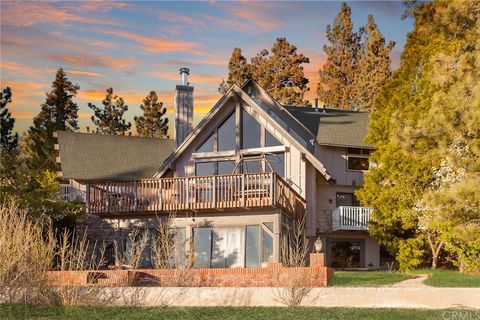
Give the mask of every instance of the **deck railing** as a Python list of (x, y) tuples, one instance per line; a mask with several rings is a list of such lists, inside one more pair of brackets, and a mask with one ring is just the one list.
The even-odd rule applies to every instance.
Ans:
[(68, 201), (72, 201), (77, 200), (75, 201), (85, 202), (86, 200), (86, 193), (78, 188), (69, 184), (60, 184), (59, 188), (59, 192), (55, 195), (58, 200)]
[(370, 208), (350, 206), (340, 206), (332, 211), (332, 231), (343, 230), (357, 230), (364, 231), (368, 230), (368, 225), (372, 209)]
[(303, 215), (305, 211), (305, 200), (280, 177), (275, 173), (254, 173), (250, 174), (242, 174), (169, 178), (120, 182), (99, 182), (87, 184), (87, 203), (88, 211), (93, 214), (125, 213), (158, 212), (190, 210), (205, 210), (262, 207), (280, 207), (290, 215)]

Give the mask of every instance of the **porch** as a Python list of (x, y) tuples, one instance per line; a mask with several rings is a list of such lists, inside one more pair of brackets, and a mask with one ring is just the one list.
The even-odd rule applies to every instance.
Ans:
[(119, 182), (111, 181), (101, 181), (87, 184), (86, 197), (87, 211), (92, 214), (103, 215), (143, 213), (156, 213), (178, 211), (202, 211), (263, 208), (269, 207), (279, 208), (292, 218), (302, 217), (305, 213), (306, 203), (304, 198), (298, 193), (282, 178), (274, 172), (256, 173), (168, 178)]

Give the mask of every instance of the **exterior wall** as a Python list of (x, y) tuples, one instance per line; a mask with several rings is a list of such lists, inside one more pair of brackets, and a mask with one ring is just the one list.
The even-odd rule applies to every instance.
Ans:
[(333, 176), (336, 181), (336, 185), (356, 186), (363, 185), (363, 177), (364, 173), (360, 171), (351, 171), (347, 170), (347, 147), (320, 146), (316, 150), (315, 154), (318, 159), (324, 164), (328, 172)]
[(255, 287), (288, 286), (292, 279), (300, 279), (306, 286), (319, 287), (325, 287), (333, 276), (333, 269), (325, 267), (325, 255), (321, 253), (311, 253), (310, 258), (310, 267), (287, 268), (278, 263), (271, 263), (265, 268), (230, 268), (208, 269), (168, 269), (118, 270), (80, 271), (53, 271), (49, 273), (50, 281), (56, 285), (98, 286), (115, 287), (138, 286), (171, 286), (180, 284), (172, 284), (172, 279), (181, 277), (183, 280), (180, 286), (201, 287)]
[[(282, 214), (280, 210), (276, 209), (268, 209), (259, 211), (250, 210), (226, 212), (228, 211), (184, 215), (186, 214), (175, 216), (172, 222), (172, 228), (185, 228), (186, 234), (186, 243), (189, 243), (193, 235), (193, 228), (198, 227), (243, 227), (249, 225), (257, 225), (270, 222), (273, 223), (273, 261), (278, 262), (280, 257), (280, 236), (282, 228)], [(157, 217), (152, 215), (142, 215), (144, 216), (107, 217), (103, 218), (96, 216), (91, 216), (89, 220), (78, 227), (80, 234), (87, 229), (89, 239), (96, 240), (100, 242), (104, 241), (107, 245), (113, 243), (114, 239), (120, 238), (125, 232), (135, 229), (151, 229), (158, 225), (159, 222)], [(159, 218), (167, 218), (165, 216)]]
[(330, 257), (330, 245), (331, 241), (336, 240), (360, 240), (361, 244), (361, 252), (360, 254), (361, 268), (379, 269), (380, 265), (380, 246), (378, 241), (369, 236), (366, 232), (350, 231), (352, 232), (338, 232), (331, 234), (325, 234), (321, 235), (322, 241), (326, 244), (327, 261), (327, 265), (330, 265), (331, 262)]

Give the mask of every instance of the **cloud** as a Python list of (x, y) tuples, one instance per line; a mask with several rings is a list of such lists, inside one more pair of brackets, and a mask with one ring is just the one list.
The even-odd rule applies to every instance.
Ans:
[(172, 40), (162, 39), (146, 36), (136, 33), (126, 31), (116, 30), (110, 30), (100, 29), (97, 31), (106, 34), (112, 35), (126, 39), (137, 43), (142, 45), (144, 50), (150, 53), (159, 53), (182, 52), (190, 52), (200, 46), (198, 43), (190, 41)]
[[(24, 1), (5, 1), (1, 3), (2, 13), (2, 25), (8, 25), (20, 27), (26, 27), (41, 24), (59, 24), (65, 26), (72, 22), (105, 25), (113, 25), (117, 26), (124, 25), (124, 22), (103, 18), (96, 18), (89, 16), (83, 16), (72, 12), (80, 10), (84, 6), (93, 6), (83, 3), (78, 6), (71, 3), (65, 2), (66, 6), (60, 6), (62, 2), (25, 1)], [(112, 6), (107, 6), (104, 8), (112, 8)]]
[(66, 70), (67, 75), (68, 74), (71, 74), (80, 76), (95, 77), (104, 77), (102, 74), (95, 72), (80, 70)]
[(22, 63), (18, 63), (13, 61), (3, 60), (1, 63), (1, 69), (16, 76), (20, 76), (38, 77), (40, 72), (39, 68), (35, 68)]
[(139, 64), (139, 61), (131, 59), (97, 54), (78, 54), (74, 55), (62, 54), (57, 55), (53, 54), (54, 55), (48, 55), (47, 58), (54, 61), (66, 63), (72, 65), (86, 67), (101, 67), (108, 68), (120, 71), (126, 70)]
[[(77, 95), (77, 99), (83, 100), (87, 102), (91, 102), (95, 104), (104, 100), (106, 95), (106, 90), (86, 90), (80, 91)], [(122, 92), (116, 92), (114, 89), (114, 94), (122, 97), (127, 105), (132, 104), (138, 104), (143, 102), (144, 96), (136, 93), (126, 92), (128, 93)]]

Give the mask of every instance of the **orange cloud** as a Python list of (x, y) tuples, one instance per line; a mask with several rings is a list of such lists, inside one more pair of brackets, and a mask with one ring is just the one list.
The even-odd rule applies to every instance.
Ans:
[(131, 32), (116, 30), (109, 30), (99, 29), (98, 31), (103, 33), (120, 37), (138, 43), (142, 45), (145, 51), (152, 53), (186, 52), (191, 51), (199, 46), (199, 44), (195, 42), (185, 41), (179, 41), (160, 39), (155, 38), (146, 36)]
[(27, 65), (18, 63), (13, 61), (5, 61), (5, 60), (1, 62), (1, 69), (15, 74), (16, 75), (37, 76), (38, 76), (39, 69), (38, 68), (34, 68)]
[(66, 25), (71, 22), (86, 23), (104, 25), (124, 25), (123, 22), (106, 19), (95, 18), (74, 14), (72, 8), (76, 9), (80, 8), (76, 5), (71, 7), (67, 6), (61, 7), (62, 2), (18, 1), (9, 1), (7, 2), (2, 2), (2, 25), (10, 25), (20, 27), (26, 27), (44, 23)]
[(113, 56), (99, 55), (90, 55), (79, 54), (75, 55), (52, 55), (47, 57), (52, 60), (67, 63), (73, 65), (85, 67), (102, 67), (109, 68), (122, 71), (130, 68), (138, 64), (140, 61), (125, 58), (121, 58)]
[(66, 70), (66, 72), (75, 75), (83, 76), (98, 77), (104, 77), (102, 74), (95, 72), (79, 70)]
[[(106, 90), (87, 90), (85, 91), (80, 91), (77, 96), (80, 99), (89, 102), (95, 103), (104, 100), (106, 95)], [(114, 94), (119, 95), (117, 96), (122, 97), (127, 105), (134, 103), (137, 104), (143, 102), (144, 96), (134, 93), (129, 93), (115, 92), (114, 90)]]

